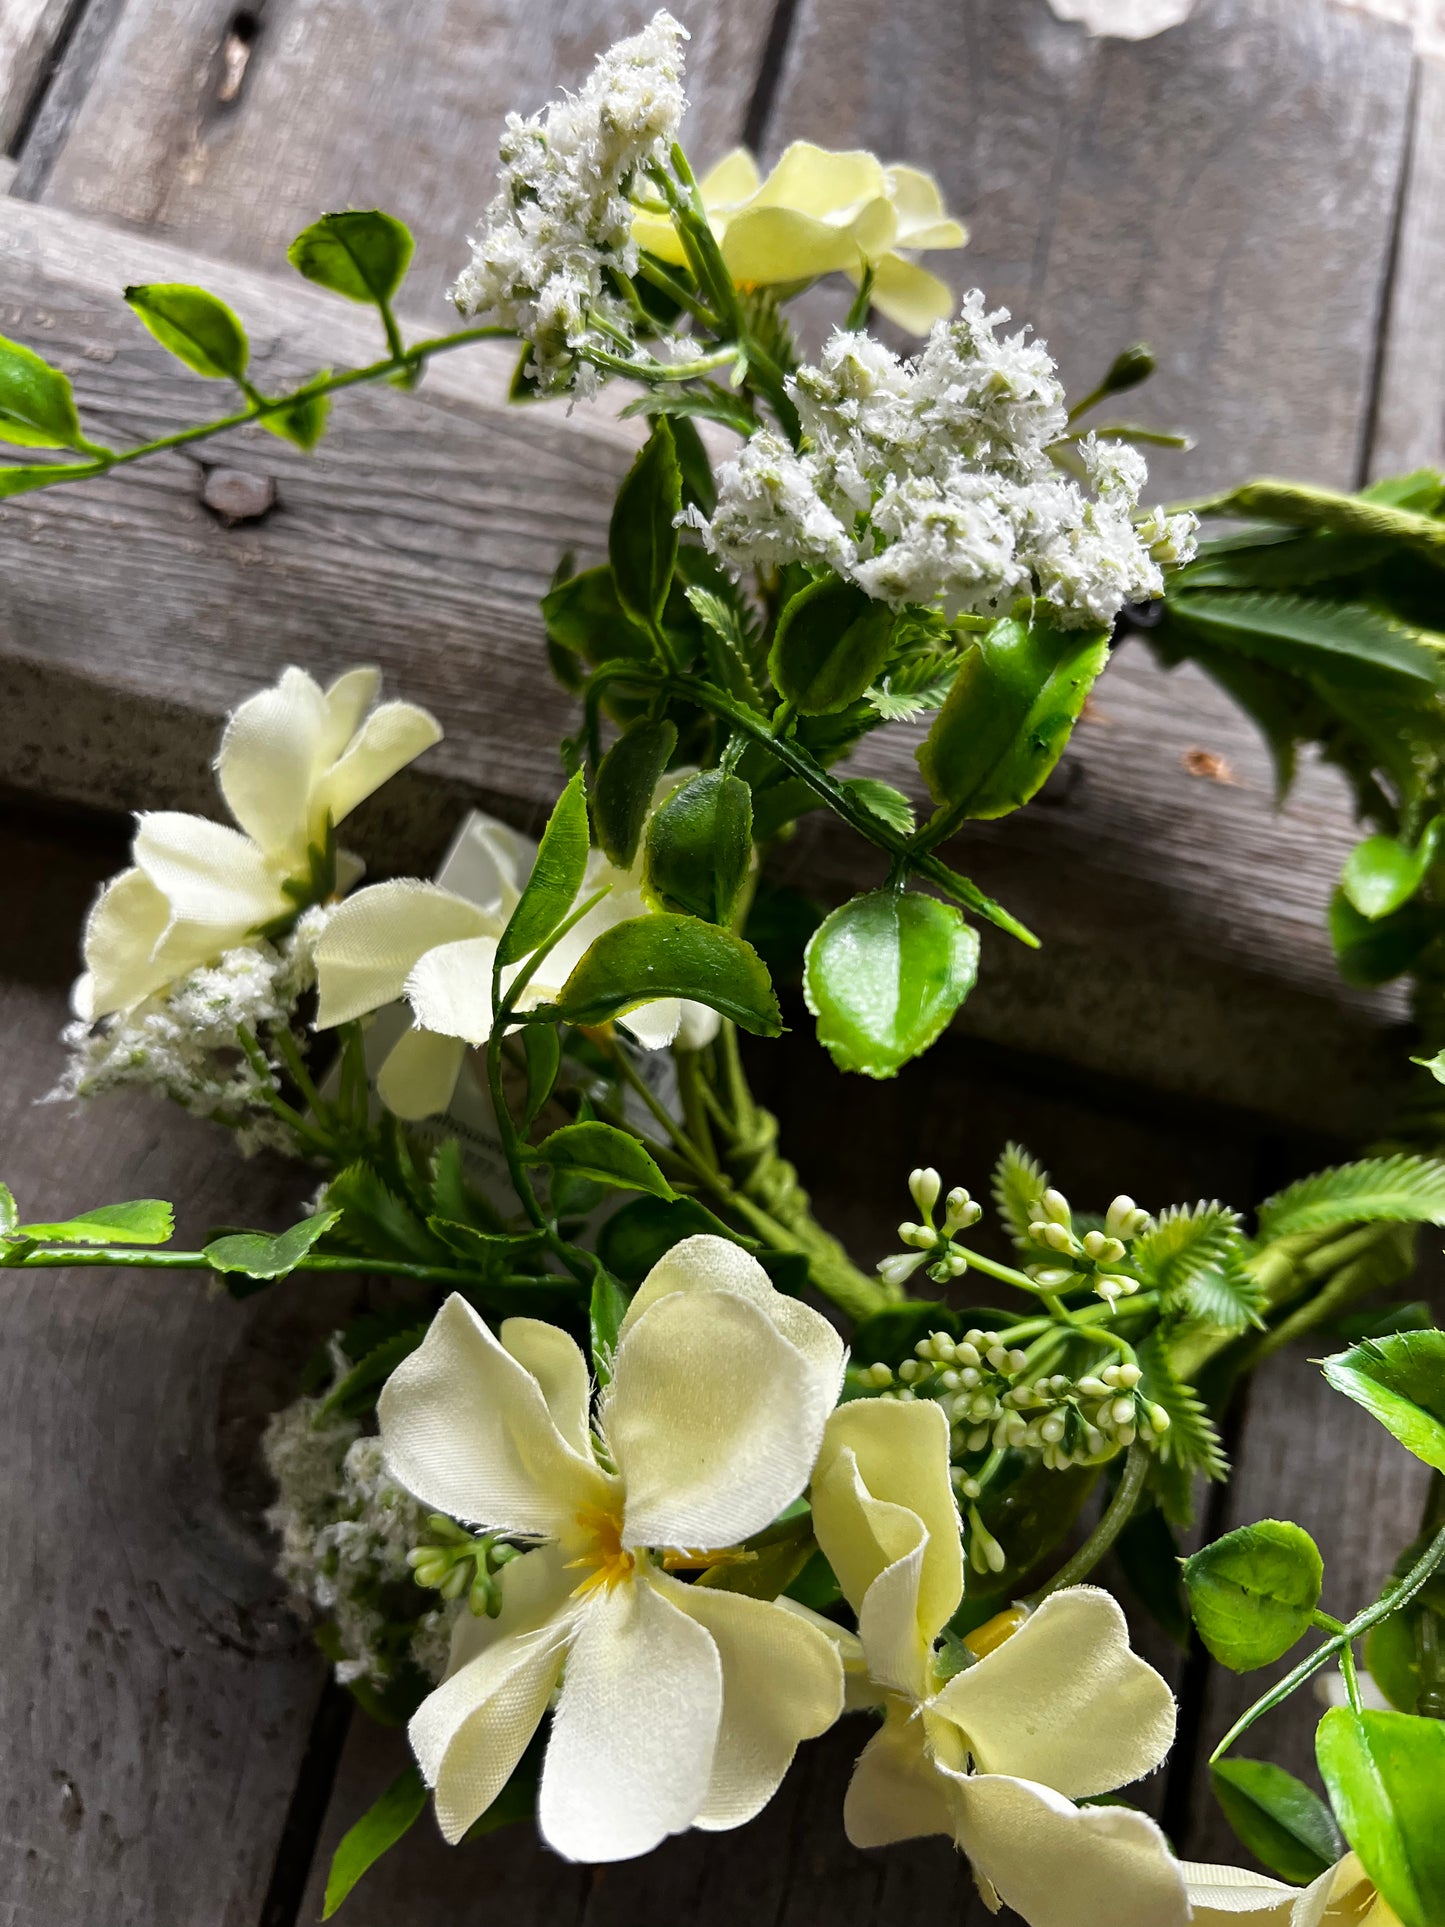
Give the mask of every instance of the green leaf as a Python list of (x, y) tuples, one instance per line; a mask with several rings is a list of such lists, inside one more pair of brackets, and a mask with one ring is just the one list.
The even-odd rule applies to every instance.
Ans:
[(3, 1235), (34, 1242), (90, 1245), (157, 1246), (167, 1243), (175, 1230), (171, 1204), (159, 1200), (145, 1199), (94, 1208), (63, 1221), (20, 1224)]
[(18, 1212), (14, 1196), (7, 1185), (0, 1183), (0, 1237), (8, 1236), (13, 1231), (18, 1219)]
[(561, 1041), (556, 1027), (549, 1024), (530, 1024), (524, 1027), (522, 1035), (526, 1072), (526, 1088), (522, 1124), (523, 1131), (530, 1129), (551, 1093), (560, 1067), (561, 1055)]
[(601, 933), (576, 965), (561, 993), (556, 1009), (565, 1022), (596, 1025), (621, 1016), (642, 1003), (676, 996), (706, 1004), (753, 1034), (776, 1036), (782, 1031), (781, 1015), (768, 973), (752, 948), (732, 933), (690, 917), (659, 913), (624, 921)]
[(428, 1791), (419, 1768), (414, 1764), (407, 1767), (360, 1820), (351, 1827), (341, 1839), (332, 1858), (325, 1891), (322, 1920), (330, 1919), (369, 1868), (405, 1835), (427, 1806)]
[(436, 1239), (421, 1219), (381, 1180), (371, 1165), (358, 1161), (343, 1169), (326, 1188), (326, 1206), (339, 1207), (343, 1215), (336, 1234), (349, 1246), (371, 1255), (425, 1263), (448, 1263), (448, 1249)]
[(1039, 1218), (1039, 1203), (1044, 1191), (1050, 1188), (1050, 1176), (1039, 1162), (1015, 1142), (1006, 1145), (995, 1167), (992, 1179), (992, 1195), (999, 1215), (1016, 1248), (1035, 1260), (1038, 1248), (1029, 1235), (1029, 1226)]
[(702, 772), (672, 790), (647, 823), (645, 889), (649, 900), (662, 910), (693, 916), (713, 924), (730, 924), (752, 857), (752, 797), (746, 781), (714, 768)]
[(324, 1413), (360, 1419), (374, 1408), (381, 1388), (399, 1364), (422, 1344), (429, 1328), (425, 1322), (391, 1335), (369, 1350), (326, 1396), (322, 1406)]
[(1437, 686), (1441, 678), (1440, 663), (1411, 631), (1370, 607), (1280, 593), (1206, 591), (1170, 594), (1171, 616), (1195, 626), (1216, 643), (1301, 675), (1323, 677), (1340, 686), (1368, 688), (1402, 680)]
[(1171, 1207), (1132, 1244), (1129, 1255), (1146, 1286), (1159, 1292), (1169, 1310), (1185, 1310), (1194, 1318), (1229, 1332), (1262, 1324), (1263, 1291), (1242, 1264), (1246, 1249), (1238, 1213), (1215, 1202), (1194, 1205)]
[(537, 1254), (546, 1242), (542, 1232), (500, 1233), (478, 1229), (469, 1223), (452, 1221), (433, 1215), (427, 1221), (428, 1228), (449, 1253), (462, 1258), (469, 1269), (475, 1270), (482, 1282), (493, 1284), (504, 1281), (513, 1270)]
[(1400, 1332), (1380, 1339), (1372, 1339), (1323, 1361), (1322, 1369), (1329, 1384), (1366, 1409), (1412, 1453), (1440, 1472), (1445, 1472), (1445, 1333), (1432, 1330)]
[[(84, 449), (88, 446), (77, 415), (70, 382), (61, 370), (51, 366), (26, 346), (0, 337), (0, 442), (23, 447)], [(6, 471), (21, 476), (36, 472), (22, 469)], [(23, 492), (19, 486), (3, 490), (6, 494)], [(39, 486), (34, 482), (26, 482), (25, 487)]]
[(1267, 1200), (1259, 1209), (1259, 1237), (1262, 1242), (1341, 1226), (1382, 1221), (1445, 1224), (1445, 1162), (1421, 1156), (1402, 1154), (1350, 1163), (1307, 1177)]
[(1271, 1664), (1289, 1650), (1309, 1627), (1320, 1596), (1324, 1567), (1314, 1540), (1299, 1526), (1289, 1522), (1266, 1520), (1234, 1530), (1185, 1560), (1182, 1571), (1196, 1626), (1212, 1657), (1239, 1673)]
[(928, 896), (885, 889), (855, 898), (831, 913), (811, 939), (805, 957), (804, 992), (809, 1009), (818, 1020), (818, 1035), (839, 1068), (887, 1078), (937, 1040), (972, 987), (977, 975), (978, 935), (956, 909)]
[(1135, 1511), (1115, 1542), (1114, 1553), (1131, 1592), (1164, 1632), (1180, 1648), (1188, 1646), (1190, 1619), (1180, 1573), (1179, 1546), (1170, 1522), (1160, 1506), (1148, 1503)]
[(888, 783), (872, 778), (846, 779), (841, 786), (856, 804), (900, 834), (911, 835), (915, 828), (915, 816), (912, 803), (903, 793)]
[(632, 724), (607, 751), (598, 768), (592, 794), (592, 815), (598, 843), (611, 862), (623, 871), (631, 869), (656, 788), (677, 745), (677, 728), (670, 720), (643, 718)]
[(1215, 1796), (1235, 1833), (1250, 1852), (1281, 1879), (1304, 1887), (1339, 1860), (1345, 1847), (1328, 1807), (1309, 1787), (1281, 1767), (1267, 1762), (1232, 1756), (1211, 1767)]
[(1398, 911), (1373, 919), (1362, 916), (1340, 889), (1333, 894), (1328, 915), (1328, 926), (1342, 980), (1353, 987), (1370, 988), (1394, 980), (1411, 969), (1440, 930), (1442, 921), (1438, 907), (1415, 900), (1407, 902)]
[(1358, 1714), (1343, 1706), (1326, 1712), (1315, 1735), (1317, 1762), (1343, 1833), (1381, 1895), (1406, 1927), (1437, 1927), (1445, 1918), (1445, 1829), (1441, 1825), (1440, 1792), (1445, 1783), (1445, 1722), (1392, 1711), (1368, 1710)]
[(673, 1246), (687, 1238), (704, 1233), (725, 1238), (753, 1250), (756, 1242), (742, 1238), (693, 1197), (677, 1197), (670, 1201), (644, 1195), (619, 1209), (608, 1218), (597, 1236), (597, 1254), (609, 1271), (629, 1287), (639, 1286), (650, 1270)]
[(760, 686), (766, 675), (766, 655), (762, 645), (761, 628), (736, 589), (730, 596), (717, 589), (694, 585), (685, 589), (686, 599), (703, 628), (703, 641), (714, 678), (740, 700), (761, 711), (763, 707)]
[(622, 1320), (627, 1310), (629, 1296), (619, 1281), (603, 1264), (599, 1264), (594, 1277), (589, 1307), (590, 1346), (594, 1378), (600, 1390), (610, 1384)]
[(1028, 623), (1009, 616), (998, 621), (967, 650), (955, 674), (949, 694), (916, 758), (935, 801), (950, 813), (981, 820), (999, 817), (1030, 801), (1057, 764), (1090, 691), (1108, 656), (1108, 633), (1091, 629), (1062, 629), (1038, 615)]
[(924, 1300), (911, 1300), (902, 1304), (888, 1306), (864, 1319), (855, 1330), (849, 1349), (850, 1363), (861, 1366), (880, 1361), (894, 1367), (915, 1354), (915, 1347), (919, 1340), (936, 1332), (942, 1332), (956, 1338), (962, 1334), (963, 1322), (955, 1311), (941, 1303)]
[(354, 301), (387, 307), (399, 289), (412, 255), (414, 242), (405, 224), (379, 210), (354, 210), (325, 214), (296, 237), (287, 251), (287, 259), (306, 279)]
[(677, 1195), (649, 1153), (634, 1136), (598, 1120), (567, 1125), (549, 1135), (540, 1146), (525, 1153), (529, 1162), (548, 1164), (554, 1171), (590, 1180), (610, 1187), (640, 1191), (670, 1201)]
[(431, 1185), (431, 1202), (437, 1216), (454, 1224), (469, 1226), (481, 1232), (498, 1233), (504, 1229), (503, 1218), (490, 1203), (469, 1181), (466, 1175), (461, 1144), (454, 1138), (447, 1138), (439, 1145), (432, 1160)]
[(697, 507), (703, 515), (711, 517), (716, 507), (717, 491), (710, 460), (704, 443), (688, 411), (655, 411), (668, 414), (681, 476), (684, 502)]
[(1170, 1417), (1170, 1428), (1158, 1439), (1157, 1454), (1165, 1463), (1175, 1465), (1191, 1476), (1199, 1473), (1216, 1482), (1227, 1478), (1230, 1468), (1219, 1433), (1204, 1403), (1192, 1387), (1178, 1377), (1170, 1358), (1167, 1341), (1158, 1327), (1142, 1342), (1137, 1356), (1144, 1375), (1141, 1384), (1146, 1397), (1163, 1407)]
[(193, 371), (208, 378), (228, 378), (239, 383), (246, 374), (250, 350), (243, 325), (228, 305), (202, 288), (183, 284), (150, 284), (127, 287), (124, 297), (154, 338)]
[[(101, 472), (101, 465), (97, 463), (77, 464), (45, 464), (0, 466), (0, 501), (46, 487), (59, 485), (71, 480), (88, 478)], [(4, 434), (0, 432), (0, 440), (5, 440)]]
[(863, 591), (830, 575), (808, 585), (792, 597), (781, 612), (769, 659), (770, 676), (779, 693), (804, 716), (835, 714), (862, 698), (885, 665), (892, 645), (895, 617), (888, 605), (871, 600)]
[(1398, 910), (1416, 894), (1434, 860), (1444, 818), (1436, 817), (1430, 822), (1414, 849), (1389, 836), (1377, 835), (1365, 839), (1354, 847), (1344, 865), (1339, 886), (1352, 907), (1371, 922)]
[(288, 1276), (319, 1240), (341, 1219), (342, 1211), (332, 1208), (320, 1211), (279, 1234), (243, 1233), (226, 1236), (215, 1240), (204, 1248), (203, 1255), (212, 1269), (222, 1272), (239, 1272), (258, 1279), (276, 1279)]
[(610, 565), (602, 565), (571, 577), (555, 585), (542, 600), (541, 611), (549, 637), (557, 646), (581, 655), (593, 663), (619, 659), (649, 660), (653, 652), (646, 632), (623, 610)]
[(531, 875), (500, 939), (496, 956), (502, 967), (517, 962), (545, 942), (573, 907), (585, 878), (590, 841), (584, 778), (580, 770), (569, 782), (555, 806), (543, 834)]
[(609, 530), (609, 554), (617, 598), (624, 613), (650, 632), (659, 629), (672, 581), (678, 547), (676, 520), (682, 509), (681, 476), (671, 429), (666, 419), (657, 418), (649, 438), (623, 482), (616, 501)]
[(261, 427), (309, 453), (317, 446), (325, 433), (331, 405), (330, 395), (312, 392), (313, 387), (330, 379), (331, 370), (325, 369), (318, 372), (311, 382), (297, 391), (285, 407), (276, 409), (258, 417)]

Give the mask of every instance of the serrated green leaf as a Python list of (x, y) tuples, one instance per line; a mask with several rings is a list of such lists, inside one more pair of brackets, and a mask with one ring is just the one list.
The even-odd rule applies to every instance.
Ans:
[(872, 601), (863, 591), (831, 575), (807, 585), (790, 599), (780, 615), (769, 659), (770, 676), (779, 693), (805, 717), (838, 714), (862, 698), (885, 665), (892, 645), (896, 617), (886, 604)]
[(334, 1852), (327, 1878), (322, 1918), (329, 1921), (368, 1869), (405, 1835), (427, 1806), (428, 1791), (419, 1768), (410, 1764), (360, 1820), (345, 1833)]
[(1210, 1767), (1215, 1795), (1229, 1823), (1245, 1847), (1282, 1879), (1303, 1887), (1315, 1880), (1341, 1857), (1345, 1846), (1328, 1807), (1308, 1786), (1274, 1763), (1229, 1756)]
[(1380, 1894), (1405, 1927), (1436, 1927), (1445, 1917), (1445, 1830), (1440, 1823), (1440, 1789), (1445, 1783), (1445, 1722), (1396, 1712), (1335, 1707), (1326, 1712), (1316, 1732), (1316, 1757), (1342, 1831)]
[(449, 1253), (416, 1214), (387, 1186), (369, 1164), (357, 1162), (340, 1171), (327, 1187), (325, 1205), (342, 1210), (341, 1223), (335, 1227), (336, 1235), (350, 1247), (373, 1255), (426, 1263), (449, 1263)]
[(173, 1234), (174, 1224), (172, 1206), (162, 1200), (145, 1199), (94, 1208), (66, 1220), (22, 1224), (13, 1227), (5, 1236), (34, 1242), (90, 1245), (155, 1246), (167, 1243)]
[(342, 1217), (340, 1209), (325, 1209), (310, 1216), (280, 1234), (248, 1233), (234, 1234), (215, 1240), (204, 1248), (203, 1255), (214, 1271), (242, 1273), (257, 1279), (277, 1279), (289, 1275), (313, 1247)]
[(673, 579), (678, 547), (676, 521), (682, 509), (681, 476), (673, 435), (666, 419), (657, 418), (650, 437), (624, 479), (615, 504), (609, 531), (609, 557), (617, 598), (623, 612), (647, 631), (659, 628)]
[(816, 931), (805, 952), (804, 997), (817, 1022), (818, 1036), (838, 1066), (878, 1078), (889, 1077), (931, 1045), (944, 1030), (976, 981), (979, 936), (954, 907), (915, 892), (901, 893), (887, 888), (854, 898), (833, 912)]
[(677, 728), (670, 720), (643, 717), (631, 725), (606, 752), (598, 768), (592, 794), (592, 815), (598, 843), (613, 864), (624, 870), (631, 869), (658, 784), (677, 745)]
[(845, 779), (841, 786), (857, 805), (900, 834), (911, 835), (916, 827), (914, 808), (907, 796), (890, 784), (874, 778)]
[(502, 967), (517, 962), (544, 943), (572, 909), (585, 878), (590, 841), (584, 775), (579, 771), (569, 782), (555, 806), (544, 831), (530, 877), (498, 943), (497, 958)]
[[(84, 449), (87, 445), (75, 407), (70, 381), (66, 375), (22, 344), (0, 337), (0, 442), (22, 447)], [(5, 492), (23, 492), (17, 487)], [(31, 481), (27, 487), (43, 485)]]
[(1437, 687), (1441, 680), (1441, 661), (1412, 631), (1371, 607), (1280, 593), (1199, 591), (1171, 594), (1169, 607), (1174, 618), (1193, 625), (1219, 644), (1304, 676), (1320, 676), (1343, 687), (1378, 687), (1382, 682), (1403, 681)]
[(1378, 1339), (1371, 1339), (1323, 1361), (1322, 1368), (1328, 1383), (1362, 1406), (1418, 1458), (1445, 1474), (1445, 1333), (1431, 1330), (1401, 1332)]
[(469, 1269), (474, 1269), (483, 1282), (498, 1283), (505, 1279), (512, 1271), (542, 1250), (545, 1244), (545, 1234), (539, 1231), (511, 1233), (482, 1230), (464, 1222), (452, 1222), (437, 1215), (427, 1219), (428, 1228), (449, 1253), (464, 1260)]
[(571, 1024), (597, 1024), (621, 1017), (639, 1004), (676, 996), (705, 1004), (754, 1034), (776, 1036), (782, 1031), (781, 1015), (768, 973), (752, 947), (730, 932), (691, 917), (660, 913), (623, 921), (600, 934), (575, 967), (559, 997), (555, 1012)]
[(203, 288), (182, 284), (150, 284), (127, 287), (124, 298), (154, 338), (191, 370), (208, 378), (227, 378), (239, 382), (246, 374), (250, 349), (243, 326), (229, 306)]
[(1264, 1241), (1346, 1225), (1385, 1221), (1445, 1224), (1445, 1161), (1401, 1153), (1392, 1157), (1362, 1160), (1330, 1169), (1303, 1179), (1267, 1200), (1259, 1209), (1259, 1239)]
[(693, 916), (715, 925), (729, 925), (749, 870), (752, 854), (752, 800), (749, 786), (737, 776), (715, 768), (698, 773), (671, 791), (647, 822), (645, 888), (647, 899), (662, 910)]
[(546, 1164), (558, 1173), (590, 1180), (608, 1187), (640, 1191), (669, 1202), (678, 1196), (651, 1156), (635, 1137), (598, 1120), (563, 1126), (525, 1154), (529, 1162)]
[(297, 236), (287, 251), (288, 262), (308, 280), (353, 301), (388, 306), (397, 293), (411, 259), (414, 245), (410, 232), (400, 220), (376, 209), (327, 213)]
[(1146, 1397), (1164, 1408), (1171, 1424), (1158, 1440), (1157, 1451), (1163, 1462), (1179, 1466), (1188, 1475), (1202, 1474), (1214, 1482), (1228, 1478), (1230, 1468), (1216, 1427), (1199, 1395), (1174, 1370), (1164, 1336), (1157, 1328), (1140, 1346), (1138, 1355), (1143, 1377), (1141, 1384)]
[(1210, 1654), (1231, 1670), (1242, 1672), (1274, 1663), (1308, 1630), (1319, 1600), (1324, 1565), (1312, 1537), (1293, 1522), (1265, 1520), (1233, 1531), (1186, 1559), (1182, 1572), (1196, 1626)]
[(466, 1175), (461, 1144), (454, 1138), (448, 1138), (439, 1145), (433, 1157), (431, 1176), (431, 1202), (437, 1216), (454, 1224), (466, 1225), (486, 1233), (501, 1233), (504, 1229), (502, 1217), (490, 1203), (469, 1181)]
[(715, 679), (741, 700), (756, 708), (762, 709), (761, 687), (766, 675), (766, 652), (762, 650), (760, 632), (736, 594), (731, 600), (717, 590), (694, 584), (685, 590), (687, 600), (703, 626), (705, 644)]
[(1260, 1286), (1244, 1268), (1245, 1244), (1238, 1213), (1216, 1202), (1171, 1207), (1131, 1245), (1129, 1256), (1145, 1285), (1161, 1293), (1166, 1309), (1185, 1309), (1192, 1317), (1229, 1332), (1260, 1323), (1264, 1300)]
[(993, 1199), (1003, 1225), (1016, 1247), (1033, 1259), (1037, 1257), (1037, 1247), (1029, 1237), (1029, 1225), (1038, 1220), (1040, 1200), (1044, 1191), (1050, 1188), (1050, 1176), (1039, 1162), (1016, 1143), (1010, 1142), (1005, 1147), (994, 1169), (991, 1186)]

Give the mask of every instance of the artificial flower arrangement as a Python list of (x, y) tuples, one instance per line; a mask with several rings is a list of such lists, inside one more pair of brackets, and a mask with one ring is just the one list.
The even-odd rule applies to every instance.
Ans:
[[(1216, 1422), (1242, 1372), (1306, 1332), (1351, 1340), (1323, 1369), (1420, 1458), (1445, 1473), (1445, 1340), (1416, 1306), (1359, 1308), (1411, 1272), (1415, 1223), (1445, 1223), (1444, 1119), (1422, 1098), (1390, 1144), (1260, 1204), (1252, 1233), (1221, 1203), (1077, 1211), (1025, 1151), (1004, 1147), (991, 1186), (1010, 1262), (975, 1247), (981, 1204), (920, 1168), (896, 1253), (866, 1276), (819, 1224), (746, 1080), (737, 1035), (775, 1036), (783, 1019), (757, 935), (768, 848), (824, 809), (881, 855), (882, 882), (809, 925), (800, 971), (820, 1042), (843, 1069), (884, 1078), (930, 1047), (973, 985), (981, 943), (1037, 940), (938, 853), (965, 824), (1026, 806), (1055, 766), (1120, 628), (1206, 668), (1261, 722), (1286, 782), (1301, 742), (1347, 770), (1367, 824), (1330, 915), (1342, 969), (1354, 983), (1413, 973), (1427, 1052), (1442, 1036), (1445, 478), (1426, 471), (1351, 496), (1265, 481), (1175, 514), (1140, 509), (1150, 431), (1081, 419), (1150, 372), (1132, 349), (1070, 410), (1045, 349), (913, 258), (966, 240), (924, 173), (796, 144), (766, 178), (739, 152), (697, 182), (681, 147), (683, 29), (663, 12), (543, 115), (507, 120), (498, 190), (453, 295), (470, 326), (408, 345), (392, 313), (411, 237), (379, 211), (325, 215), (289, 251), (308, 280), (378, 309), (388, 354), (271, 397), (250, 383), (241, 321), (203, 288), (130, 288), (139, 320), (195, 373), (239, 386), (237, 412), (123, 451), (87, 439), (64, 375), (18, 343), (0, 343), (0, 439), (76, 457), (0, 469), (0, 494), (56, 485), (251, 421), (311, 449), (335, 392), (368, 379), (415, 383), (432, 355), (498, 336), (520, 343), (514, 397), (586, 399), (629, 382), (648, 434), (618, 493), (606, 564), (560, 576), (543, 604), (550, 668), (581, 701), (559, 798), (538, 844), (473, 814), (438, 879), (367, 882), (338, 838), (353, 807), (439, 739), (439, 724), (356, 668), (325, 689), (296, 667), (231, 715), (215, 765), (230, 823), (153, 811), (88, 918), (66, 1084), (72, 1096), (139, 1084), (309, 1166), (320, 1188), (297, 1225), (172, 1250), (170, 1207), (146, 1199), (28, 1224), (0, 1187), (0, 1265), (189, 1266), (246, 1293), (321, 1269), (357, 1274), (369, 1294), (266, 1435), (282, 1573), (361, 1705), (407, 1727), (414, 1762), (337, 1850), (327, 1912), (427, 1806), (451, 1843), (529, 1815), (558, 1854), (593, 1863), (643, 1855), (677, 1831), (739, 1827), (772, 1798), (800, 1744), (856, 1713), (861, 1745), (842, 1824), (860, 1847), (940, 1832), (968, 1857), (983, 1895), (1037, 1927), (1239, 1921), (1434, 1927), (1445, 1917), (1445, 1601), (1440, 1497), (1382, 1594), (1346, 1622), (1322, 1613), (1320, 1554), (1298, 1525), (1262, 1520), (1177, 1561), (1197, 1479), (1228, 1476)], [(1214, 1784), (1244, 1843), (1280, 1877), (1178, 1861), (1155, 1821), (1114, 1795), (1159, 1767), (1174, 1741), (1175, 1703), (1094, 1572), (1116, 1546), (1163, 1617), (1188, 1609), (1210, 1653), (1240, 1671), (1274, 1663), (1315, 1627), (1325, 1636), (1220, 1742)], [(1266, 1711), (1332, 1661), (1344, 1688), (1318, 1729), (1326, 1801), (1279, 1768), (1226, 1751)], [(932, 814), (886, 783), (837, 773), (865, 733), (929, 718), (917, 755)], [(811, 364), (796, 352), (784, 305), (830, 274), (853, 280), (852, 308)], [(866, 331), (873, 310), (925, 342), (907, 359)], [(1000, 1303), (958, 1312), (941, 1293), (978, 1284)], [(1364, 1704), (1359, 1640), (1390, 1711)], [(1198, 514), (1230, 516), (1230, 532), (1198, 545)], [(738, 443), (717, 466), (698, 422)]]

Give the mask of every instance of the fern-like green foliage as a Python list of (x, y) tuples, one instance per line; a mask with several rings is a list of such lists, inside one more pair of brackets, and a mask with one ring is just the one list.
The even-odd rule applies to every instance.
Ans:
[(766, 686), (766, 651), (762, 646), (762, 630), (740, 593), (726, 594), (705, 586), (690, 586), (686, 591), (687, 599), (704, 628), (704, 644), (715, 680), (751, 706), (762, 707), (762, 691)]
[(1216, 1202), (1169, 1208), (1131, 1247), (1130, 1256), (1145, 1286), (1159, 1292), (1164, 1308), (1229, 1332), (1262, 1323), (1263, 1295), (1243, 1264), (1249, 1249), (1236, 1212)]
[(911, 801), (892, 785), (874, 778), (861, 777), (845, 780), (841, 786), (861, 807), (901, 834), (911, 834), (915, 827), (915, 814)]
[(1137, 1354), (1143, 1375), (1142, 1388), (1149, 1399), (1163, 1407), (1170, 1417), (1170, 1427), (1159, 1440), (1159, 1458), (1188, 1475), (1202, 1474), (1213, 1481), (1227, 1478), (1230, 1467), (1217, 1430), (1204, 1405), (1191, 1386), (1178, 1377), (1169, 1358), (1167, 1342), (1158, 1329), (1146, 1339)]
[(992, 1180), (992, 1195), (1001, 1220), (1016, 1247), (1031, 1258), (1038, 1258), (1038, 1249), (1028, 1239), (1028, 1227), (1039, 1217), (1039, 1199), (1050, 1184), (1049, 1176), (1040, 1163), (1016, 1143), (1010, 1142), (1005, 1148), (995, 1167)]
[(927, 649), (908, 659), (895, 663), (879, 681), (868, 689), (865, 699), (883, 720), (889, 722), (909, 721), (941, 707), (951, 689), (962, 653), (955, 647)]
[(1382, 1221), (1445, 1224), (1445, 1161), (1415, 1155), (1401, 1154), (1383, 1158), (1367, 1159), (1323, 1171), (1294, 1184), (1265, 1202), (1259, 1210), (1259, 1236), (1262, 1241), (1349, 1225)]

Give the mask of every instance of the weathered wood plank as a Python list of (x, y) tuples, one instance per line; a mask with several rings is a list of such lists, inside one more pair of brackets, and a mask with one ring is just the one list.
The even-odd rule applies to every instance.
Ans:
[(30, 105), (54, 51), (70, 8), (70, 0), (0, 0), (0, 154), (8, 154), (20, 133)]
[(1445, 331), (1440, 324), (1440, 292), (1445, 283), (1445, 59), (1425, 57), (1418, 61), (1414, 120), (1408, 173), (1404, 185), (1396, 247), (1396, 265), (1385, 321), (1381, 354), (1380, 385), (1368, 464), (1373, 477), (1445, 461)]
[[(246, 1927), (257, 1921), (324, 1671), (280, 1597), (258, 1516), (268, 1496), (254, 1453), (264, 1412), (286, 1397), (315, 1320), (334, 1324), (346, 1289), (241, 1307), (214, 1299), (197, 1280), (159, 1273), (85, 1271), (2, 1276), (5, 1340), (0, 1368), (0, 1487), (7, 1582), (0, 1594), (0, 1719), (7, 1734), (0, 1917), (58, 1927), (138, 1927), (206, 1921)], [(135, 1195), (179, 1196), (184, 1233), (194, 1236), (216, 1221), (290, 1222), (306, 1174), (278, 1161), (241, 1164), (226, 1134), (143, 1099), (34, 1109), (58, 1076), (76, 917), (117, 854), (113, 840), (87, 847), (72, 825), (46, 828), (7, 816), (0, 836), (9, 910), (0, 939), (0, 1023), (6, 1073), (0, 1083), (0, 1167), (27, 1212), (42, 1215)]]

